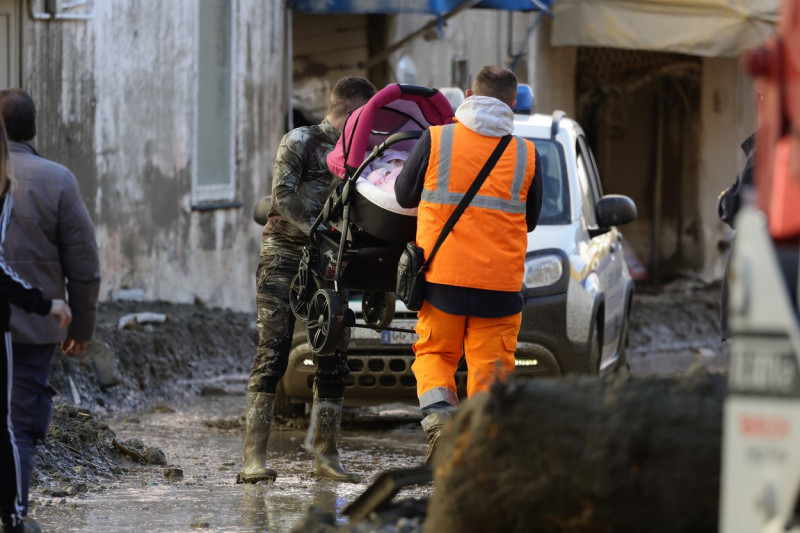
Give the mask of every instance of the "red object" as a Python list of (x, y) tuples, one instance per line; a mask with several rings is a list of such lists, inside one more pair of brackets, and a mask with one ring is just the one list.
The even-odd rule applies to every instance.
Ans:
[[(353, 171), (363, 163), (366, 152), (387, 139), (391, 134), (406, 131), (424, 130), (430, 126), (448, 124), (452, 122), (453, 114), (451, 105), (444, 95), (437, 90), (421, 87), (404, 86), (399, 84), (390, 84), (379, 91), (364, 105), (354, 111), (348, 118), (335, 148), (326, 158), (331, 173), (344, 178), (348, 170)], [(409, 152), (416, 141), (407, 141), (392, 145), (395, 149)]]
[(743, 57), (743, 66), (750, 75), (756, 78), (757, 104), (760, 125), (756, 138), (757, 147), (755, 181), (758, 205), (768, 216), (770, 233), (775, 238), (785, 238), (800, 235), (800, 3), (796, 0), (783, 0), (776, 35), (769, 38), (763, 47), (747, 52)]

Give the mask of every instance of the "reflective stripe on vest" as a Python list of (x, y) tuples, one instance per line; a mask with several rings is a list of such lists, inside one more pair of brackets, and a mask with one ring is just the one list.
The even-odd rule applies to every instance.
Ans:
[[(473, 206), (487, 208), (517, 214), (526, 213), (526, 203), (520, 200), (520, 192), (525, 181), (527, 165), (527, 150), (524, 140), (518, 137), (514, 137), (516, 144), (516, 159), (510, 200), (478, 194), (477, 193), (469, 205)], [(455, 124), (442, 127), (439, 151), (439, 162), (437, 170), (437, 182), (435, 190), (424, 189), (421, 199), (431, 203), (446, 205), (457, 205), (464, 196), (464, 193), (448, 191), (450, 175), (453, 140)]]

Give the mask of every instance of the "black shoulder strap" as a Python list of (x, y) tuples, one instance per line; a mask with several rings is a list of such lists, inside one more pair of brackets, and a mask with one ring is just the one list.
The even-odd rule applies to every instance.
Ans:
[(426, 272), (430, 263), (444, 240), (468, 205), (472, 200), (483, 183), (496, 164), (505, 149), (510, 142), (513, 136), (509, 134), (501, 138), (498, 144), (491, 155), (470, 187), (464, 195), (452, 214), (445, 224), (429, 256), (420, 270), (420, 272)]

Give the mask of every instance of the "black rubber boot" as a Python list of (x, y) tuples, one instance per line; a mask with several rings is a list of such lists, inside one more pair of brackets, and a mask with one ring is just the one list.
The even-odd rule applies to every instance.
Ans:
[(42, 530), (39, 524), (35, 520), (26, 517), (15, 526), (12, 526), (10, 518), (4, 518), (0, 527), (0, 533), (42, 533)]
[(361, 482), (361, 475), (346, 471), (341, 464), (337, 444), (340, 431), (343, 399), (321, 399), (314, 390), (314, 404), (312, 410), (312, 425), (315, 429), (313, 440), (313, 447), (322, 457), (316, 455), (314, 473), (318, 476), (342, 482), (357, 483)]
[(452, 415), (452, 411), (448, 410), (439, 410), (431, 413), (421, 420), (421, 424), (426, 434), (428, 442), (428, 448), (425, 458), (425, 462), (429, 464), (432, 460), (435, 452), (436, 447), (442, 431), (447, 421)]
[(241, 471), (237, 476), (237, 483), (256, 483), (262, 481), (273, 482), (277, 476), (276, 471), (268, 467), (266, 460), (266, 451), (275, 401), (275, 394), (256, 392), (248, 392), (246, 419), (246, 434), (243, 449), (244, 464)]

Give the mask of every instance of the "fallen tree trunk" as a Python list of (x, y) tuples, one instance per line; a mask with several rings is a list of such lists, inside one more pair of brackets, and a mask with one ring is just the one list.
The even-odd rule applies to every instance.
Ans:
[(722, 409), (725, 377), (701, 371), (674, 378), (645, 377), (601, 379), (575, 376), (564, 379), (527, 381), (495, 386), (489, 393), (477, 396), (464, 404), (445, 429), (434, 459), (434, 487), (425, 524), (425, 531), (612, 532), (717, 532), (720, 483)]

